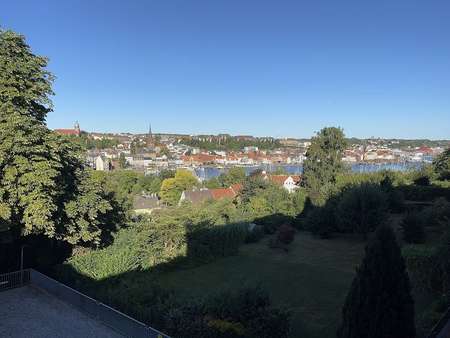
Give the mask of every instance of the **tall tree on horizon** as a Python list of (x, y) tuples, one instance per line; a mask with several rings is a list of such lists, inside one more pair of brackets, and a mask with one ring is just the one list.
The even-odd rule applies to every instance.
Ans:
[(343, 309), (343, 320), (337, 334), (337, 338), (416, 338), (414, 315), (414, 303), (411, 293), (411, 289), (405, 263), (398, 245), (392, 228), (386, 225), (381, 225), (366, 248), (366, 253), (362, 263), (358, 269), (346, 299)]
[(328, 198), (330, 193), (335, 185), (337, 175), (344, 170), (342, 162), (342, 154), (346, 147), (346, 143), (344, 133), (341, 128), (331, 127), (325, 127), (312, 138), (310, 146), (306, 154), (307, 158), (304, 162), (303, 167), (303, 184), (308, 190), (315, 204), (322, 204)]
[(448, 148), (436, 158), (433, 162), (433, 168), (435, 172), (441, 180), (450, 180), (450, 148)]

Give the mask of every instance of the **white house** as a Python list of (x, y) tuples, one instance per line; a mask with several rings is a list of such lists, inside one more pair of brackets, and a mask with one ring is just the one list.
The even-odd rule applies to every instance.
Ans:
[(95, 162), (95, 169), (101, 171), (109, 171), (111, 168), (111, 164), (109, 160), (110, 159), (106, 159), (100, 155), (96, 157)]
[(264, 171), (263, 174), (264, 179), (268, 179), (274, 183), (278, 185), (283, 187), (285, 189), (290, 193), (294, 192), (294, 191), (300, 187), (301, 176), (297, 175), (267, 175)]

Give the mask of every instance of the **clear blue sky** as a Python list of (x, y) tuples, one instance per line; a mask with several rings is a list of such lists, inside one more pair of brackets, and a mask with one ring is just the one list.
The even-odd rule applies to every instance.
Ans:
[(347, 135), (357, 137), (450, 138), (450, 1), (418, 0), (337, 1), (189, 0), (133, 0), (125, 1), (16, 0), (1, 2), (0, 25), (24, 34), (35, 52), (50, 57), (49, 69), (58, 77), (55, 83), (55, 111), (48, 116), (49, 128), (69, 127), (78, 119), (83, 130), (145, 132), (150, 121), (155, 132), (206, 133), (220, 133), (308, 137), (325, 125), (337, 125), (343, 127)]

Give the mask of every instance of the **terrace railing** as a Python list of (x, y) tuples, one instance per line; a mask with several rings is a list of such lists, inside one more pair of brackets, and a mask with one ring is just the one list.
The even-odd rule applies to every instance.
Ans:
[(429, 334), (427, 338), (449, 338), (450, 336), (450, 310), (449, 308), (432, 330), (430, 334)]
[(140, 338), (170, 338), (170, 337), (147, 325), (112, 308), (69, 287), (33, 269), (27, 269), (3, 274), (0, 274), (0, 291), (21, 287), (26, 285), (30, 285), (42, 290), (60, 300), (71, 305), (84, 313), (108, 326), (127, 337)]
[(30, 275), (31, 285), (35, 286), (47, 292), (57, 298), (77, 308), (83, 312), (88, 314), (93, 318), (101, 322), (127, 337), (146, 338), (170, 338), (170, 337), (147, 325), (135, 319), (77, 291), (33, 269), (30, 269)]
[(17, 271), (8, 273), (0, 274), (0, 291), (9, 290), (9, 289), (21, 287), (25, 285), (30, 283), (30, 271), (31, 270), (27, 269), (25, 270)]

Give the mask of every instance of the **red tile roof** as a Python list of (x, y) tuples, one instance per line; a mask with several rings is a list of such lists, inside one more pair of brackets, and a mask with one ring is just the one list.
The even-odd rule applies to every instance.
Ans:
[(54, 131), (59, 134), (64, 135), (69, 135), (78, 136), (80, 135), (80, 131), (76, 129), (55, 129)]
[(283, 185), (286, 180), (291, 176), (295, 183), (299, 183), (301, 179), (301, 176), (299, 175), (270, 175), (269, 178), (272, 182), (277, 183), (275, 184)]
[(184, 162), (188, 162), (193, 163), (193, 162), (198, 163), (212, 163), (220, 157), (218, 156), (217, 156), (206, 154), (195, 154), (197, 155), (182, 156), (181, 158)]
[(224, 198), (229, 198), (231, 199), (235, 197), (236, 195), (236, 194), (232, 188), (218, 188), (214, 189), (210, 189), (211, 194), (213, 199), (218, 200)]
[(243, 187), (242, 184), (238, 183), (234, 184), (229, 187), (236, 193), (234, 194), (238, 194), (241, 191)]

